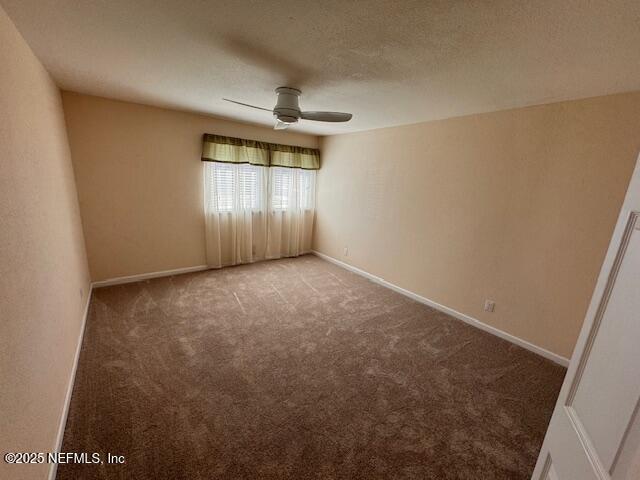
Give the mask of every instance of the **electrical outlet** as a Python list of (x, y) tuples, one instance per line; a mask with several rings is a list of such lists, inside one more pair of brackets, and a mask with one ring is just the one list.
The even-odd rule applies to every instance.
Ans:
[(491, 300), (485, 300), (484, 309), (484, 311), (489, 312), (494, 312), (495, 308), (495, 302)]
[(344, 256), (348, 256), (349, 254), (348, 247), (345, 246), (344, 249)]

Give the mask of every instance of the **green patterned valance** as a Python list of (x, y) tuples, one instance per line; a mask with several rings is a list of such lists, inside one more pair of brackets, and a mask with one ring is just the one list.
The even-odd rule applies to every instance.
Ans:
[(320, 150), (296, 146), (284, 145), (210, 134), (204, 134), (203, 138), (202, 161), (208, 161), (230, 163), (247, 163), (264, 166), (276, 166), (307, 169), (320, 169)]

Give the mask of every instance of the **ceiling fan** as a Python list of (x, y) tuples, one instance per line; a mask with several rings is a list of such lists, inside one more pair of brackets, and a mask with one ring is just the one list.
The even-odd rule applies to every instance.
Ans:
[(280, 87), (275, 90), (277, 94), (277, 103), (273, 109), (269, 109), (248, 104), (224, 98), (223, 100), (233, 103), (253, 108), (271, 112), (276, 119), (275, 130), (285, 129), (290, 125), (299, 121), (299, 119), (328, 122), (347, 122), (352, 118), (352, 114), (348, 113), (317, 111), (301, 111), (299, 105), (299, 98), (302, 92), (297, 89), (289, 87)]

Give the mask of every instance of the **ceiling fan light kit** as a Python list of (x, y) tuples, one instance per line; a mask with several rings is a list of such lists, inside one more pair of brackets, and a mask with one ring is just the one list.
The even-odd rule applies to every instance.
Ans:
[(277, 94), (277, 102), (274, 108), (274, 116), (281, 122), (290, 124), (292, 123), (296, 123), (300, 117), (301, 113), (299, 105), (299, 98), (302, 92), (300, 90), (288, 87), (280, 87), (275, 90)]
[(280, 87), (275, 90), (277, 97), (277, 101), (275, 107), (271, 110), (228, 99), (223, 100), (249, 107), (272, 112), (276, 119), (276, 123), (274, 129), (286, 129), (290, 124), (297, 123), (299, 119), (329, 122), (344, 122), (348, 121), (352, 118), (352, 114), (348, 113), (336, 112), (311, 111), (305, 112), (300, 110), (299, 101), (302, 92), (298, 89), (289, 87)]

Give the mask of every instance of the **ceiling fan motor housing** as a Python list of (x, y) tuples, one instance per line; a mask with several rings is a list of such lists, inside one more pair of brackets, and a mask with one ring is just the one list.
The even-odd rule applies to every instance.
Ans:
[(301, 94), (301, 91), (297, 89), (288, 87), (280, 87), (275, 90), (278, 95), (276, 105), (273, 110), (274, 112), (274, 116), (280, 121), (286, 123), (296, 123), (301, 115), (299, 104), (299, 98)]

